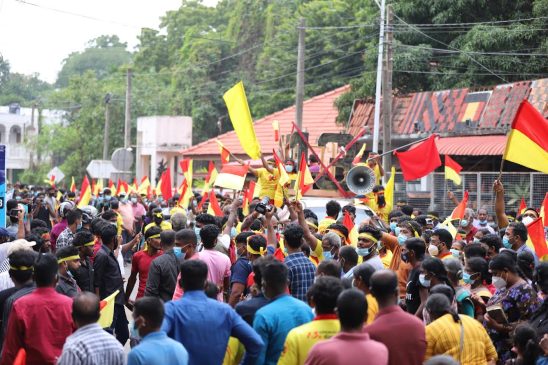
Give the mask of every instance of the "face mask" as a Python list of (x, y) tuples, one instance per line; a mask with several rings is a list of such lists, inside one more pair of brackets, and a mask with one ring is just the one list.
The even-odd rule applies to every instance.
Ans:
[(479, 224), (483, 226), (487, 224), (487, 220), (481, 220), (480, 219)]
[(107, 195), (103, 198), (107, 201), (111, 200), (111, 196), (109, 195)]
[(332, 255), (331, 251), (323, 251), (323, 255), (325, 260), (332, 260), (333, 258), (333, 253)]
[(230, 233), (230, 237), (233, 238), (237, 236), (237, 231), (235, 227), (232, 227)]
[(176, 257), (181, 260), (185, 260), (184, 259), (186, 255), (186, 252), (182, 251), (182, 248), (180, 247), (174, 247), (173, 251)]
[(356, 248), (356, 253), (360, 256), (364, 257), (369, 255), (370, 251), (370, 248)]
[(534, 218), (527, 216), (522, 219), (522, 223), (526, 226), (527, 226), (534, 221)]
[(425, 274), (420, 274), (419, 277), (419, 281), (422, 286), (426, 288), (429, 288), (431, 284), (431, 280), (427, 279)]
[(505, 288), (507, 284), (505, 280), (501, 277), (497, 276), (493, 276), (492, 279), (492, 283), (496, 289), (500, 290), (501, 289)]
[(409, 261), (408, 253), (403, 253), (402, 251), (401, 256), (401, 260), (406, 263), (410, 262)]
[(398, 234), (397, 238), (399, 246), (403, 246), (408, 238), (408, 237), (403, 234)]
[(437, 246), (432, 244), (431, 243), (428, 247), (428, 254), (429, 252), (430, 256), (436, 257), (434, 256), (438, 256), (439, 252), (439, 250)]
[(15, 199), (16, 201), (20, 201), (21, 199), (21, 197), (20, 196), (16, 196)]
[(130, 329), (130, 338), (140, 339), (140, 335), (139, 334), (138, 329), (135, 322), (133, 320), (129, 327)]
[(453, 257), (458, 258), (460, 257), (460, 251), (456, 249), (450, 249), (450, 251)]
[(469, 222), (467, 221), (469, 220), (463, 219), (461, 221), (461, 227), (465, 227), (468, 226)]
[(463, 272), (463, 279), (464, 283), (469, 284), (473, 284), (474, 282), (474, 281), (471, 277), (473, 276), (465, 272)]
[(480, 243), (480, 239), (476, 238), (474, 238), (473, 243), (478, 244)]
[(393, 232), (395, 232), (397, 228), (397, 222), (391, 222), (390, 225), (390, 230)]
[(136, 204), (138, 200), (137, 198), (133, 197), (131, 199), (131, 203), (134, 204)]
[(77, 226), (77, 230), (81, 230), (82, 228), (82, 223), (79, 223)]
[(195, 227), (194, 226), (194, 231), (197, 237), (198, 242), (202, 241), (201, 240), (200, 235), (201, 228)]
[(512, 245), (509, 240), (509, 237), (508, 236), (504, 236), (502, 240), (502, 242), (503, 246), (507, 249), (511, 249)]
[(396, 226), (394, 230), (395, 235), (398, 236), (400, 233), (400, 227)]
[(294, 166), (290, 165), (285, 165), (286, 172), (290, 173), (293, 172)]

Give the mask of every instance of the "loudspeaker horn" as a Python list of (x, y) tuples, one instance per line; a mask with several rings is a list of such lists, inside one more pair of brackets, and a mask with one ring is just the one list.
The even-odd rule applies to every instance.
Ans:
[(348, 173), (346, 177), (346, 182), (349, 190), (358, 195), (364, 195), (370, 193), (375, 185), (376, 177), (374, 172), (371, 168), (364, 166), (356, 166), (351, 169)]

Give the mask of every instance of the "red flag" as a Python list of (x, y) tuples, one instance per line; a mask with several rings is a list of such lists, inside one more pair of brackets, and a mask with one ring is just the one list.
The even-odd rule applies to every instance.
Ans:
[(272, 122), (272, 125), (274, 133), (274, 140), (275, 142), (279, 142), (279, 131), (280, 129), (279, 125), (279, 121), (276, 120)]
[(534, 247), (536, 253), (539, 258), (543, 257), (543, 256), (548, 254), (548, 249), (544, 231), (543, 223), (541, 218), (538, 218), (527, 226), (527, 231), (530, 239)]
[(187, 194), (188, 186), (188, 181), (185, 179), (182, 184), (181, 187), (182, 188), (181, 191), (179, 199), (177, 203), (177, 206), (183, 208), (188, 208), (188, 206), (184, 206), (185, 204), (183, 203), (189, 203), (185, 202), (185, 198)]
[(96, 188), (96, 180), (94, 179), (92, 179), (92, 193), (93, 195), (97, 195)]
[(242, 206), (244, 215), (248, 215), (249, 213), (249, 204), (253, 199), (256, 184), (255, 181), (250, 181), (248, 188), (245, 192)]
[(197, 206), (197, 210), (200, 211), (202, 210), (203, 204), (207, 201), (209, 193), (210, 192), (205, 192), (202, 197), (202, 198)]
[(415, 180), (427, 175), (441, 165), (441, 162), (439, 154), (435, 141), (436, 136), (434, 133), (426, 140), (413, 149), (403, 152), (393, 152), (398, 158), (405, 181)]
[(527, 207), (524, 197), (522, 197), (520, 203), (518, 210), (518, 215), (523, 214), (523, 213)]
[(463, 199), (453, 211), (451, 217), (453, 219), (463, 219), (465, 212), (465, 210), (467, 206), (469, 195), (468, 191), (465, 191), (464, 194)]
[(172, 198), (172, 192), (171, 179), (170, 168), (167, 168), (162, 175), (161, 180), (161, 190), (163, 198), (166, 201)]
[(217, 176), (214, 182), (214, 186), (222, 187), (227, 189), (240, 190), (242, 189), (245, 182), (245, 178), (247, 174), (249, 166), (247, 165), (240, 166), (238, 165), (223, 165), (223, 166), (220, 172)]
[(221, 162), (223, 165), (229, 162), (231, 153), (230, 152), (222, 143), (220, 140), (216, 140), (217, 143), (219, 147), (220, 152), (220, 156)]
[(209, 194), (210, 200), (208, 208), (208, 214), (210, 214), (218, 217), (222, 217), (223, 215), (222, 209), (221, 209), (218, 201), (214, 191), (212, 191), (210, 195)]
[(540, 209), (540, 217), (544, 218), (543, 219), (543, 225), (546, 227), (548, 227), (548, 192), (547, 192), (543, 201), (542, 205)]
[(115, 184), (114, 183), (110, 178), (109, 180), (108, 187), (111, 191), (111, 193), (114, 193), (116, 188)]
[(354, 226), (354, 223), (351, 218), (348, 211), (344, 211), (343, 218), (343, 225), (347, 228), (349, 233), (351, 232)]

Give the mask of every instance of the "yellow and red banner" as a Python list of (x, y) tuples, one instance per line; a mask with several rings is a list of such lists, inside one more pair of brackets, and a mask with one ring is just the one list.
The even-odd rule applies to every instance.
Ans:
[(92, 193), (90, 184), (88, 179), (87, 176), (84, 176), (80, 192), (80, 199), (78, 204), (78, 208), (81, 208), (88, 205), (91, 198)]

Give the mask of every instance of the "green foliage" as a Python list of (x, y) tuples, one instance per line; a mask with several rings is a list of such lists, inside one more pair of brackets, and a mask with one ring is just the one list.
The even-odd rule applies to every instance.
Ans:
[(8, 73), (4, 81), (1, 81), (0, 94), (0, 105), (7, 105), (11, 103), (18, 103), (24, 106), (29, 106), (44, 93), (52, 89), (51, 85), (39, 79), (38, 74), (29, 75), (25, 75), (18, 73)]

